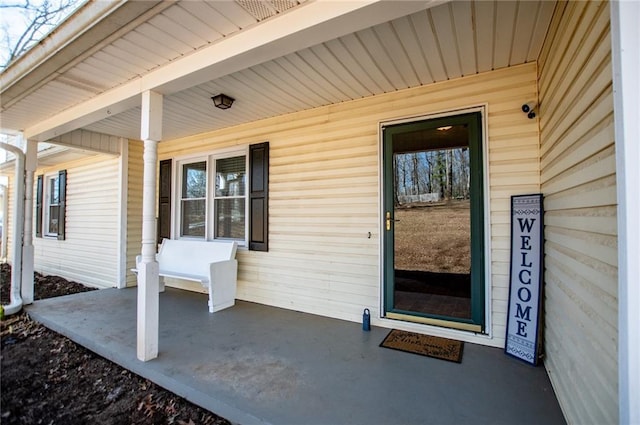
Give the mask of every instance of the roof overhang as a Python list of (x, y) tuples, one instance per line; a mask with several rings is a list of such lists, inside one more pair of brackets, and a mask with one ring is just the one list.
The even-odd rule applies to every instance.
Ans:
[(73, 25), (61, 25), (45, 38), (30, 49), (27, 54), (21, 56), (11, 63), (0, 76), (0, 93), (3, 109), (7, 108), (48, 82), (60, 76), (70, 68), (141, 22), (169, 7), (170, 3), (157, 1), (121, 1), (86, 2), (73, 15)]
[[(537, 60), (555, 8), (555, 2), (450, 2), (442, 0), (404, 1), (372, 0), (345, 1), (303, 0), (247, 0), (223, 2), (98, 2), (87, 3), (57, 31), (0, 75), (4, 131), (21, 132), (27, 140), (50, 141), (78, 129), (132, 139), (140, 139), (141, 94), (151, 90), (164, 96), (163, 132), (165, 139), (180, 138), (256, 120), (466, 76)], [(210, 97), (222, 92), (237, 98), (232, 109), (222, 112), (214, 109)], [(286, 4), (286, 8), (265, 17), (250, 11), (247, 5), (260, 6), (267, 4), (272, 8)]]
[(26, 139), (44, 141), (140, 105), (142, 92), (155, 91), (165, 95), (170, 94), (296, 51), (433, 6), (444, 1), (405, 1), (395, 2), (375, 0), (361, 1), (327, 2), (323, 1), (309, 2), (283, 15), (250, 28), (140, 77), (48, 118), (24, 130)]

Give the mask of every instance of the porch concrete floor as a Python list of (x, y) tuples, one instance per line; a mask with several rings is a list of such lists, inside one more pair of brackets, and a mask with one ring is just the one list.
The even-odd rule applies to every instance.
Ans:
[(503, 350), (465, 343), (463, 362), (459, 364), (378, 347), (390, 329), (373, 327), (371, 332), (363, 332), (359, 324), (245, 302), (237, 302), (235, 307), (210, 315), (207, 310), (207, 296), (169, 288), (160, 297), (160, 317), (159, 357), (147, 363), (136, 360), (136, 288), (101, 290), (38, 301), (27, 308), (28, 313), (36, 320), (95, 352), (195, 403), (235, 423), (313, 424), (565, 424), (564, 419), (544, 368), (530, 366), (504, 355)]

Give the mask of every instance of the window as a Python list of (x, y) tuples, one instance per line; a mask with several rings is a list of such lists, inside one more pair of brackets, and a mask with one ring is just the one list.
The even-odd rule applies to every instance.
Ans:
[[(269, 142), (249, 145), (248, 150), (231, 152), (175, 162), (171, 159), (160, 160), (159, 192), (158, 239), (174, 237), (188, 237), (208, 240), (217, 239), (236, 240), (254, 251), (268, 251), (268, 186), (269, 164)], [(174, 194), (176, 202), (171, 202), (172, 169), (175, 174), (176, 189)], [(172, 215), (175, 220), (172, 228)]]
[(206, 228), (206, 196), (207, 182), (206, 161), (182, 165), (182, 182), (181, 215), (182, 219), (181, 232), (181, 236), (187, 236), (204, 237)]
[(214, 196), (215, 238), (241, 239), (245, 240), (245, 204), (246, 182), (246, 156), (237, 156), (235, 157), (225, 158), (216, 160), (216, 182)]
[(36, 236), (39, 237), (45, 236), (50, 237), (54, 237), (60, 240), (65, 240), (66, 178), (66, 170), (62, 170), (55, 174), (37, 176), (36, 222)]
[(46, 236), (57, 236), (59, 228), (59, 211), (60, 205), (59, 176), (59, 175), (46, 177), (46, 183), (45, 219), (44, 223), (45, 227), (45, 231), (44, 232)]
[[(208, 239), (226, 239), (237, 240), (244, 243), (246, 232), (246, 196), (247, 188), (246, 167), (247, 157), (244, 151), (241, 155), (237, 153), (227, 156), (211, 156), (206, 159), (195, 162), (183, 162), (179, 164), (180, 180), (180, 209), (178, 213), (179, 233), (181, 237), (194, 237)], [(214, 181), (213, 185), (207, 184)]]

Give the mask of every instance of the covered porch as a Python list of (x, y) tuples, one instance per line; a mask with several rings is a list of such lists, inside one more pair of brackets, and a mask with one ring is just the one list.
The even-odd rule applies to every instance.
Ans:
[[(17, 260), (24, 253), (22, 298), (29, 305), (33, 283), (29, 272), (53, 265), (68, 278), (94, 278), (104, 284), (139, 287), (36, 303), (30, 310), (37, 319), (104, 355), (235, 422), (310, 423), (552, 423), (563, 420), (548, 379), (552, 381), (569, 423), (628, 423), (637, 417), (638, 369), (637, 304), (637, 223), (629, 219), (637, 209), (636, 128), (637, 95), (633, 97), (638, 7), (631, 2), (401, 1), (374, 0), (358, 2), (290, 1), (158, 2), (89, 2), (58, 31), (1, 74), (3, 132), (14, 135), (26, 153), (24, 213), (24, 249), (14, 249)], [(363, 334), (356, 322), (364, 306), (371, 309), (373, 326), (396, 326), (397, 321), (385, 314), (381, 266), (393, 251), (385, 248), (385, 208), (382, 127), (457, 112), (483, 108), (483, 202), (485, 242), (480, 245), (486, 272), (482, 275), (485, 335), (407, 321), (401, 328), (467, 340), (462, 365), (377, 348), (387, 329)], [(204, 162), (209, 182), (205, 204), (214, 205), (214, 163), (221, 157), (269, 141), (268, 225), (269, 252), (239, 251), (239, 299), (273, 306), (242, 303), (230, 310), (209, 317), (201, 295), (171, 291), (158, 297), (156, 216), (166, 212), (170, 239), (182, 238), (180, 178), (190, 165)], [(473, 345), (503, 346), (509, 288), (509, 199), (511, 195), (540, 192), (545, 195), (545, 369), (533, 369), (505, 357), (501, 349)], [(65, 177), (67, 232), (45, 231), (55, 220), (38, 222), (35, 174)], [(61, 155), (47, 165), (36, 148), (46, 142), (83, 153), (83, 160)], [(158, 168), (163, 161), (170, 163), (171, 196), (159, 197)], [(223, 92), (237, 100), (231, 110), (217, 110), (210, 100)], [(138, 283), (129, 272), (142, 246), (145, 268)], [(215, 236), (214, 208), (204, 214), (210, 240)], [(276, 306), (335, 318), (323, 318), (278, 310)], [(522, 113), (522, 106), (535, 105), (535, 118)]]
[(496, 424), (529, 423), (561, 424), (565, 422), (544, 367), (535, 368), (508, 357), (499, 349), (467, 343), (460, 364), (378, 347), (389, 329), (373, 327), (371, 332), (363, 332), (360, 324), (241, 301), (234, 307), (210, 315), (206, 308), (206, 295), (169, 288), (160, 296), (159, 357), (151, 362), (139, 362), (136, 357), (136, 313), (137, 291), (133, 288), (101, 290), (38, 301), (26, 309), (34, 319), (118, 364), (235, 423), (314, 424)]

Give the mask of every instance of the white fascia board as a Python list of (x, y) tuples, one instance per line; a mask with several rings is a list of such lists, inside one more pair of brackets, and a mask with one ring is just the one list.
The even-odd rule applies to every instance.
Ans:
[(140, 105), (141, 93), (148, 90), (167, 95), (188, 88), (328, 40), (357, 31), (429, 8), (445, 2), (441, 0), (402, 1), (372, 0), (342, 1), (317, 0), (308, 2), (281, 15), (265, 21), (164, 66), (141, 77), (66, 110), (24, 130), (25, 137), (43, 142), (51, 137), (70, 131), (100, 120), (112, 114)]
[(612, 57), (613, 73), (616, 169), (618, 207), (618, 328), (619, 424), (640, 424), (640, 331), (640, 288), (638, 284), (640, 249), (640, 224), (637, 213), (640, 209), (640, 195), (638, 189), (640, 182), (640, 174), (638, 166), (640, 159), (640, 149), (638, 143), (640, 136), (640, 127), (638, 119), (640, 115), (640, 85), (637, 80), (640, 69), (640, 28), (638, 24), (640, 17), (640, 3), (624, 1), (612, 1), (611, 8)]

